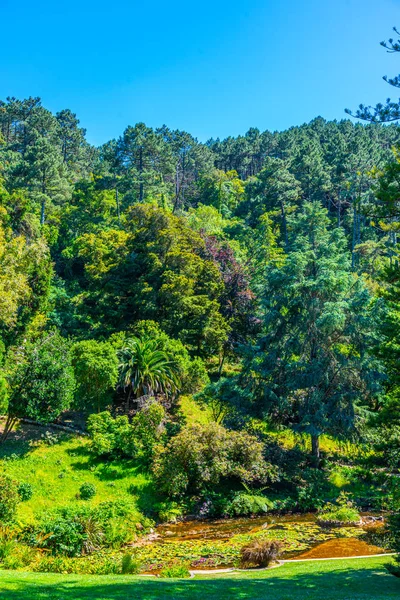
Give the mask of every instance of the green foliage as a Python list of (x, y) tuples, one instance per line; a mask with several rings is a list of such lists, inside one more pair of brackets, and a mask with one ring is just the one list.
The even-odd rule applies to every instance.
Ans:
[(141, 564), (134, 554), (130, 553), (127, 553), (123, 555), (121, 562), (121, 574), (135, 574), (139, 573), (141, 568)]
[(273, 508), (274, 504), (264, 496), (255, 494), (239, 492), (235, 494), (233, 499), (229, 504), (225, 512), (231, 517), (240, 516), (248, 516), (264, 514), (268, 512)]
[(128, 400), (133, 392), (135, 398), (146, 395), (151, 396), (157, 393), (171, 394), (178, 390), (180, 384), (177, 372), (177, 366), (171, 361), (166, 353), (159, 348), (159, 343), (157, 339), (145, 338), (129, 338), (125, 343), (124, 347), (119, 351), (120, 367), (120, 385), (124, 390), (128, 389)]
[(0, 524), (6, 524), (15, 520), (18, 503), (20, 499), (18, 492), (18, 484), (8, 474), (0, 474)]
[(146, 461), (150, 460), (155, 446), (162, 438), (164, 432), (165, 410), (159, 402), (151, 401), (134, 416), (131, 422), (124, 416), (113, 418), (108, 411), (90, 415), (87, 426), (91, 439), (91, 450), (96, 456), (123, 457), (129, 458), (140, 457)]
[(33, 494), (33, 489), (32, 485), (28, 482), (23, 482), (18, 485), (18, 493), (21, 500), (23, 502), (29, 501), (32, 498)]
[(359, 523), (360, 519), (360, 515), (354, 504), (345, 492), (341, 492), (335, 504), (327, 503), (318, 511), (318, 517), (319, 521), (323, 522), (352, 523)]
[(32, 546), (49, 550), (55, 556), (60, 555), (74, 557), (93, 553), (103, 547), (118, 548), (131, 541), (135, 535), (137, 515), (133, 505), (128, 502), (103, 502), (93, 508), (88, 506), (64, 507), (43, 514), (39, 522), (26, 527), (23, 533), (23, 539)]
[(80, 486), (79, 491), (79, 497), (84, 500), (88, 500), (92, 498), (96, 495), (96, 488), (92, 483), (86, 482)]
[(159, 504), (158, 511), (158, 515), (161, 522), (169, 522), (173, 523), (183, 516), (184, 512), (182, 507), (178, 503), (174, 501), (168, 501), (168, 500)]
[(132, 445), (132, 432), (127, 416), (121, 416), (114, 419), (108, 411), (90, 415), (88, 419), (87, 426), (88, 431), (91, 438), (91, 451), (97, 456), (118, 456), (122, 452), (123, 456), (130, 456), (136, 451)]
[(244, 432), (229, 431), (217, 424), (213, 423), (206, 425), (195, 425), (184, 428), (176, 436), (172, 437), (164, 448), (160, 448), (153, 461), (153, 472), (159, 489), (171, 497), (181, 498), (187, 494), (203, 494), (208, 490), (212, 490), (223, 479), (231, 478), (248, 483), (261, 483), (275, 480), (277, 476), (276, 469), (265, 461), (263, 457), (263, 445), (254, 437)]
[(265, 333), (256, 350), (256, 355), (247, 363), (242, 382), (250, 388), (258, 401), (254, 405), (259, 414), (269, 414), (276, 420), (312, 436), (314, 457), (319, 458), (319, 437), (323, 432), (346, 437), (356, 428), (356, 405), (372, 403), (381, 390), (379, 383), (382, 368), (370, 351), (376, 339), (373, 325), (375, 316), (369, 308), (370, 296), (361, 279), (351, 273), (344, 235), (340, 229), (330, 229), (327, 211), (317, 203), (304, 203), (302, 211), (295, 217), (289, 219), (290, 229), (290, 251), (283, 265), (267, 272), (263, 295), (265, 315)]
[(99, 412), (107, 406), (112, 401), (112, 394), (118, 381), (118, 361), (115, 350), (111, 344), (106, 342), (98, 342), (94, 340), (89, 340), (75, 343), (71, 350), (72, 364), (74, 368), (74, 372), (77, 386), (75, 394), (77, 407), (89, 413), (93, 408)]
[(160, 577), (165, 578), (190, 578), (190, 573), (187, 565), (180, 563), (179, 563), (163, 568), (160, 572)]
[(72, 401), (75, 384), (68, 343), (55, 331), (41, 335), (40, 338), (26, 344), (17, 355), (17, 365), (10, 382), (12, 390), (9, 398), (8, 411), (9, 418), (21, 418), (26, 417), (42, 423), (50, 423), (69, 407)]

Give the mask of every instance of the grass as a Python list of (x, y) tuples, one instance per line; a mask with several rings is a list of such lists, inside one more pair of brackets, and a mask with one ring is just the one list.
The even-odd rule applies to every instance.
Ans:
[(179, 400), (179, 404), (178, 404), (180, 413), (185, 417), (186, 423), (188, 425), (200, 424), (204, 425), (209, 423), (212, 421), (212, 417), (211, 410), (206, 406), (202, 406), (197, 403), (191, 396), (182, 396)]
[(0, 573), (0, 600), (101, 600), (158, 600), (171, 599), (192, 600), (208, 598), (247, 600), (265, 599), (278, 600), (367, 600), (399, 599), (400, 595), (400, 580), (389, 574), (383, 567), (388, 558), (350, 559), (294, 563), (288, 563), (281, 567), (267, 571), (232, 573), (210, 576), (198, 576), (190, 580), (160, 580), (130, 576), (88, 576), (43, 574), (5, 571)]
[[(105, 463), (93, 458), (88, 451), (88, 439), (66, 434), (58, 435), (58, 442), (50, 446), (43, 443), (36, 445), (29, 445), (29, 437), (38, 433), (34, 429), (30, 430), (24, 427), (19, 438), (18, 433), (0, 448), (0, 467), (18, 481), (32, 483), (33, 495), (30, 501), (20, 503), (18, 510), (18, 520), (21, 524), (31, 522), (43, 511), (63, 506), (84, 504), (86, 506), (94, 506), (104, 501), (136, 499), (138, 511), (144, 506), (151, 506), (154, 502), (151, 478), (143, 472), (138, 464), (128, 460)], [(76, 496), (80, 487), (85, 482), (93, 483), (96, 489), (96, 495), (88, 501), (78, 500)], [(128, 488), (133, 489), (133, 497)]]

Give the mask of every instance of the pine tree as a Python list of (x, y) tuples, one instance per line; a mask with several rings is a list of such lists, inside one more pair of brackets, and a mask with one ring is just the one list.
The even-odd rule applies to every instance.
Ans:
[(356, 424), (356, 404), (366, 401), (379, 391), (377, 372), (379, 365), (366, 349), (372, 345), (372, 317), (369, 313), (370, 296), (362, 281), (351, 273), (350, 257), (342, 228), (330, 229), (327, 211), (318, 203), (306, 202), (300, 214), (288, 218), (289, 240), (289, 252), (283, 266), (268, 271), (262, 293), (265, 314), (264, 321), (265, 332), (253, 358), (248, 365), (244, 375), (257, 390), (258, 410), (298, 430), (311, 435), (313, 456), (319, 461), (319, 439), (321, 434), (344, 435), (354, 431)]

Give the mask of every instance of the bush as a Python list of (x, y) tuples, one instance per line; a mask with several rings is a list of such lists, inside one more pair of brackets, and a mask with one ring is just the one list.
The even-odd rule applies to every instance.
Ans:
[(27, 482), (24, 482), (19, 484), (18, 489), (18, 493), (21, 500), (22, 501), (27, 501), (31, 499), (33, 494), (33, 489), (31, 484)]
[(164, 432), (165, 409), (157, 402), (153, 400), (147, 406), (137, 413), (130, 424), (126, 416), (112, 417), (108, 411), (90, 415), (88, 422), (88, 429), (91, 439), (91, 450), (97, 457), (115, 457), (130, 458), (139, 457), (147, 461), (151, 459), (155, 445), (159, 442)]
[(173, 523), (177, 521), (183, 514), (183, 510), (181, 506), (177, 502), (171, 501), (167, 501), (162, 503), (158, 507), (158, 513), (159, 519), (163, 522), (168, 522)]
[(84, 500), (88, 500), (92, 498), (96, 495), (96, 488), (92, 483), (86, 482), (81, 485), (79, 492), (80, 498)]
[(341, 492), (335, 504), (331, 503), (326, 503), (324, 507), (318, 511), (318, 522), (322, 523), (355, 524), (360, 521), (360, 515), (358, 510), (345, 492)]
[(87, 423), (87, 427), (91, 440), (90, 448), (93, 454), (98, 457), (106, 457), (131, 456), (135, 451), (132, 441), (132, 429), (126, 416), (121, 416), (114, 419), (109, 412), (105, 411), (100, 413), (90, 415)]
[(136, 556), (130, 553), (126, 553), (122, 558), (121, 565), (121, 574), (136, 574), (140, 572), (141, 568), (141, 563)]
[(326, 473), (319, 469), (312, 468), (303, 470), (300, 477), (295, 480), (297, 496), (296, 510), (303, 512), (307, 512), (322, 508), (329, 490), (329, 485)]
[(160, 448), (153, 462), (153, 471), (158, 488), (170, 497), (182, 498), (188, 494), (204, 494), (213, 490), (223, 478), (232, 478), (246, 483), (274, 481), (277, 476), (276, 468), (265, 462), (263, 455), (263, 444), (254, 437), (245, 432), (229, 431), (214, 422), (206, 425), (195, 425), (183, 428), (180, 433), (173, 437), (165, 448)]
[(228, 505), (226, 513), (230, 516), (249, 516), (267, 513), (275, 504), (263, 496), (249, 493), (238, 492), (234, 497), (230, 504)]
[(283, 547), (281, 542), (276, 540), (271, 540), (255, 539), (241, 549), (241, 562), (242, 566), (249, 566), (268, 567), (273, 562), (277, 560), (281, 553)]
[(52, 514), (44, 515), (43, 519), (36, 527), (32, 526), (25, 529), (24, 534), (24, 538), (30, 545), (50, 550), (53, 555), (64, 555), (68, 557), (78, 556), (83, 553), (86, 536), (83, 520), (83, 513), (74, 514), (72, 511), (65, 511), (61, 510)]
[(14, 530), (8, 527), (0, 527), (0, 562), (4, 562), (7, 558), (13, 554), (17, 545), (16, 536)]
[(12, 570), (24, 568), (31, 565), (31, 564), (35, 559), (36, 554), (34, 550), (28, 546), (24, 544), (19, 543), (15, 543), (15, 547), (4, 557), (3, 562), (3, 568)]
[(160, 577), (165, 578), (186, 578), (190, 577), (190, 572), (188, 566), (184, 564), (174, 564), (163, 568), (160, 572)]
[[(89, 554), (103, 547), (119, 548), (124, 543), (131, 542), (136, 534), (137, 524), (140, 519), (136, 507), (128, 502), (118, 501), (114, 502), (104, 502), (93, 508), (85, 506), (62, 508), (44, 515), (41, 521), (36, 525), (25, 528), (23, 535), (24, 540), (32, 546), (50, 550), (53, 555), (63, 555), (69, 557), (77, 557), (84, 554)], [(150, 523), (145, 521), (145, 527)]]
[(19, 502), (18, 485), (10, 476), (4, 474), (0, 476), (0, 523), (7, 523), (11, 522), (15, 519), (17, 508)]

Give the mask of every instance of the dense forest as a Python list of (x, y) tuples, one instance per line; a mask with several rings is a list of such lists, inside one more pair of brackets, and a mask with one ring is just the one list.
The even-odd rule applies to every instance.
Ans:
[[(335, 452), (345, 461), (343, 447), (359, 459), (352, 476), (357, 479), (359, 507), (396, 510), (400, 491), (397, 474), (400, 468), (400, 382), (398, 364), (400, 353), (400, 270), (397, 234), (400, 229), (400, 131), (397, 124), (325, 121), (322, 117), (278, 133), (251, 128), (245, 135), (201, 143), (186, 131), (147, 127), (143, 122), (127, 127), (120, 137), (97, 148), (88, 143), (77, 116), (69, 108), (55, 114), (43, 107), (39, 98), (8, 98), (0, 103), (0, 407), (4, 416), (3, 447), (20, 418), (41, 424), (64, 423), (89, 433), (91, 454), (101, 461), (135, 460), (157, 487), (157, 499), (141, 510), (150, 517), (166, 520), (194, 512), (204, 516), (244, 515), (270, 510), (318, 510), (326, 500)], [(12, 481), (0, 474), (0, 482), (9, 501), (0, 516), (6, 521), (13, 511)], [(53, 516), (40, 531), (56, 553), (58, 548)], [(191, 419), (192, 412), (208, 413), (209, 420)], [(340, 501), (352, 511), (352, 500), (342, 495)], [(74, 556), (84, 547), (78, 545), (65, 553)], [(95, 494), (88, 483), (80, 494)]]

